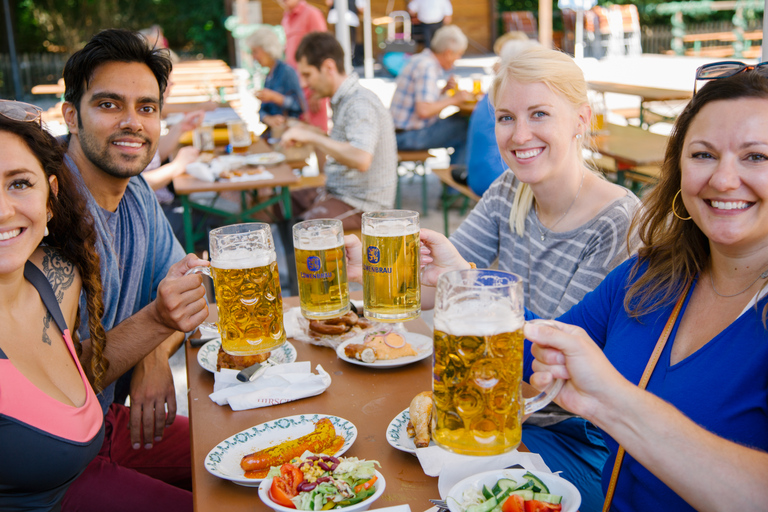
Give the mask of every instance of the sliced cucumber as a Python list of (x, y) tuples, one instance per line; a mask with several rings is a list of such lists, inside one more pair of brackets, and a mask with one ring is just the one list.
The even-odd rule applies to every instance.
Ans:
[(533, 485), (534, 485), (533, 481), (529, 480), (527, 480), (522, 484), (513, 489), (513, 491), (532, 490)]
[(553, 504), (561, 504), (562, 496), (545, 493), (534, 493), (533, 499), (542, 502)]
[[(549, 494), (549, 489), (538, 477), (527, 471), (523, 478), (527, 478), (529, 482), (533, 482), (534, 492), (545, 494)], [(536, 488), (540, 489), (537, 492)]]
[(499, 504), (498, 500), (494, 496), (485, 502), (468, 507), (466, 512), (489, 512)]
[(503, 478), (498, 480), (496, 484), (494, 485), (493, 490), (494, 495), (496, 495), (502, 491), (507, 489), (514, 490), (517, 486), (517, 481), (507, 478)]
[(522, 497), (524, 501), (529, 501), (533, 499), (535, 494), (532, 490), (528, 489), (524, 490), (519, 490), (511, 491), (510, 495), (518, 495)]
[(483, 495), (486, 500), (492, 498), (496, 493), (491, 491), (486, 485), (483, 485), (482, 492)]

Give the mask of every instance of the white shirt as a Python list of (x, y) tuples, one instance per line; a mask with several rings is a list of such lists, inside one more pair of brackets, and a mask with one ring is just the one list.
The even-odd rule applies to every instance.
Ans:
[[(347, 25), (351, 27), (358, 27), (360, 23), (358, 13), (358, 11), (354, 11), (348, 8), (346, 15)], [(328, 13), (327, 23), (332, 24), (338, 24), (338, 12), (334, 6)], [(357, 10), (364, 9), (366, 3), (362, 0), (355, 0), (355, 6)]]
[(416, 13), (417, 17), (420, 22), (429, 24), (441, 22), (445, 16), (452, 16), (453, 12), (450, 0), (412, 0), (408, 5), (409, 10)]

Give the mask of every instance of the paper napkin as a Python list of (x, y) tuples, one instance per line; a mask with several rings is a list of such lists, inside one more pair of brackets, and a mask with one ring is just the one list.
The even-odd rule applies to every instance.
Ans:
[(539, 454), (527, 452), (520, 452), (516, 450), (495, 456), (481, 457), (455, 454), (436, 446), (416, 449), (416, 454), (425, 473), (430, 476), (439, 476), (438, 483), (438, 489), (442, 500), (446, 497), (450, 489), (457, 483), (467, 477), (484, 472), (499, 469), (503, 469), (516, 464), (522, 465), (525, 469), (551, 472)]
[(228, 405), (235, 411), (264, 407), (283, 403), (321, 394), (331, 385), (331, 376), (318, 364), (316, 368), (317, 374), (312, 373), (309, 360), (287, 364), (277, 365), (267, 368), (261, 376), (244, 384), (236, 379), (238, 371), (225, 369), (215, 373), (214, 392), (208, 396), (219, 405)]

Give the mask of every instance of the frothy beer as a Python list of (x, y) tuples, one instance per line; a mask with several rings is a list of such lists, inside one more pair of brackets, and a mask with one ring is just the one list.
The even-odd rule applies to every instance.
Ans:
[(295, 238), (295, 254), (299, 288), (300, 304), (302, 313), (305, 317), (313, 319), (324, 319), (337, 317), (349, 311), (349, 291), (347, 278), (346, 259), (342, 232), (339, 237), (332, 234), (325, 236), (313, 236), (309, 233), (300, 235)]
[(370, 226), (363, 222), (363, 283), (365, 316), (381, 321), (401, 321), (416, 318), (420, 313), (420, 253), (419, 226), (400, 219), (387, 219)]
[(234, 355), (250, 355), (272, 351), (283, 344), (286, 339), (283, 324), (283, 313), (281, 292), (275, 251), (243, 250), (225, 252), (223, 256), (215, 257), (211, 263), (219, 320), (219, 328), (222, 338), (222, 346), (227, 353)]
[(433, 437), (436, 443), (453, 452), (469, 455), (495, 455), (517, 448), (521, 439), (521, 425), (524, 407), (521, 389), (523, 365), (523, 318), (505, 303), (485, 300), (479, 295), (455, 302), (447, 310), (436, 312), (434, 320), (433, 400), (435, 405), (436, 421)]

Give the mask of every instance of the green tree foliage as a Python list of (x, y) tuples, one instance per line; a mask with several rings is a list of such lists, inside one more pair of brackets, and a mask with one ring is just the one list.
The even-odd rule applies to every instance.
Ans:
[(14, 7), (11, 14), (16, 30), (16, 42), (19, 53), (48, 51), (70, 53), (82, 47), (92, 35), (105, 28), (125, 28), (135, 30), (144, 29), (156, 24), (161, 26), (171, 48), (182, 56), (195, 56), (200, 54), (208, 58), (227, 58), (227, 32), (224, 26), (224, 1), (196, 0), (23, 0)]

